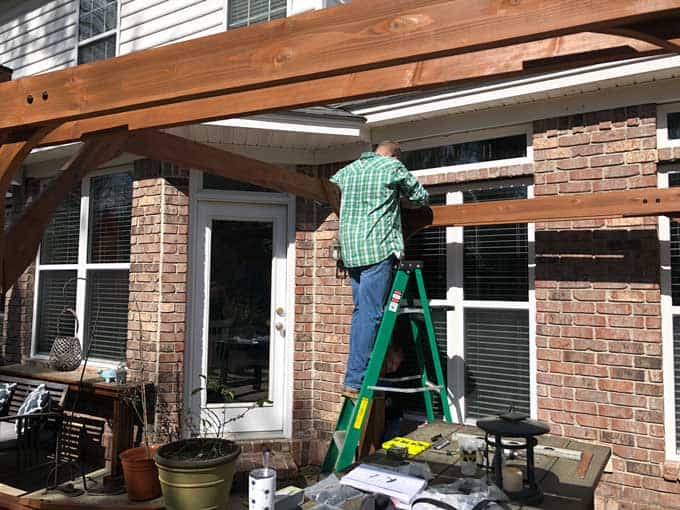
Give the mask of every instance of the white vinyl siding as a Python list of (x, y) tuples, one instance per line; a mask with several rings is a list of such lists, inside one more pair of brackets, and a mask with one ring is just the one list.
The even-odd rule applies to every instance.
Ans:
[(119, 55), (131, 52), (204, 36), (224, 31), (224, 0), (175, 0), (171, 2), (166, 1), (162, 2), (149, 0), (121, 0), (121, 7)]
[(55, 0), (26, 11), (25, 3), (19, 3), (15, 8), (0, 14), (0, 64), (13, 69), (13, 79), (35, 74), (61, 69), (75, 64), (75, 55), (74, 50), (76, 38), (77, 14), (77, 0)]

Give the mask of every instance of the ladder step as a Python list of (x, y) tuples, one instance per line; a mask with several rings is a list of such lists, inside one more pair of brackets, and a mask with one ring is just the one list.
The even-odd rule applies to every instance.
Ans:
[(429, 381), (427, 381), (424, 387), (401, 388), (389, 386), (369, 386), (369, 390), (370, 389), (374, 391), (379, 391), (395, 393), (403, 393), (408, 394), (419, 393), (429, 391), (440, 391), (443, 386), (434, 384)]

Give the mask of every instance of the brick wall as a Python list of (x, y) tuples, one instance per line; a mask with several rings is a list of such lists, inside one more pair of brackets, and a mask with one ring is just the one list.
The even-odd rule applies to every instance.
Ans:
[(183, 398), (183, 360), (186, 318), (186, 299), (189, 199), (188, 191), (189, 175), (187, 171), (149, 160), (135, 161), (132, 205), (130, 279), (127, 356), (131, 377), (144, 379), (156, 383), (158, 391), (158, 425), (161, 430), (176, 423)]
[[(341, 406), (341, 393), (348, 348), (348, 338), (352, 307), (351, 291), (348, 278), (337, 270), (335, 261), (330, 257), (330, 246), (337, 236), (338, 224), (337, 217), (328, 207), (307, 201), (298, 200), (297, 212), (296, 267), (296, 327), (294, 431), (302, 438), (308, 438), (309, 462), (318, 464), (322, 461)], [(300, 171), (329, 178), (344, 164), (340, 163), (316, 167), (301, 167)]]
[[(677, 485), (663, 480), (664, 445), (659, 268), (659, 257), (655, 218), (562, 222), (536, 226), (536, 280), (538, 383), (538, 418), (550, 422), (553, 433), (608, 445), (612, 448), (613, 473), (604, 475), (596, 493), (596, 508), (617, 509), (680, 508)], [(534, 127), (535, 196), (543, 196), (656, 187), (656, 132), (654, 107), (641, 106), (537, 122)]]

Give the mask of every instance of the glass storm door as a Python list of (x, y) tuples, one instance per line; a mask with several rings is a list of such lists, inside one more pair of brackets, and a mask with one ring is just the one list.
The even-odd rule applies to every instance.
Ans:
[(286, 295), (287, 207), (283, 205), (200, 203), (198, 208), (200, 233), (197, 277), (202, 279), (198, 295), (202, 305), (200, 334), (201, 338), (200, 374), (194, 373), (192, 379), (201, 389), (201, 429), (215, 431), (222, 425), (229, 432), (271, 435), (283, 432), (287, 380), (285, 339), (287, 306)]

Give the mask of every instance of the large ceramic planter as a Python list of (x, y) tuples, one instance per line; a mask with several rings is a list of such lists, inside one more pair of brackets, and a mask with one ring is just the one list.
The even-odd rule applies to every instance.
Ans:
[(159, 448), (154, 458), (158, 468), (160, 481), (167, 510), (227, 510), (229, 506), (229, 498), (237, 459), (241, 452), (240, 447), (232, 441), (208, 438), (193, 438), (173, 442)]
[(159, 446), (142, 446), (129, 449), (120, 454), (121, 462), (128, 495), (128, 498), (133, 501), (144, 501), (154, 499), (160, 497), (161, 493), (158, 470), (154, 461), (154, 455)]

